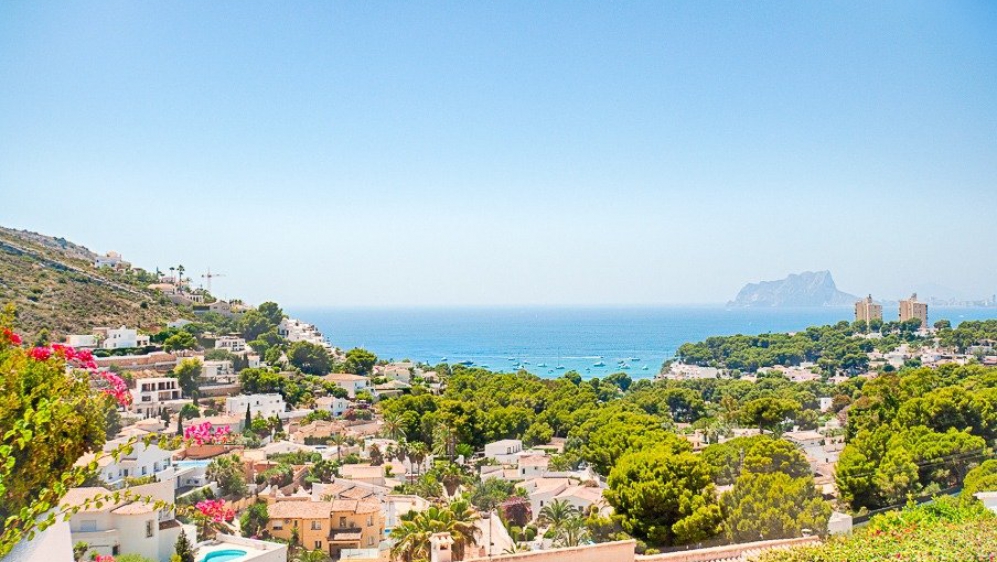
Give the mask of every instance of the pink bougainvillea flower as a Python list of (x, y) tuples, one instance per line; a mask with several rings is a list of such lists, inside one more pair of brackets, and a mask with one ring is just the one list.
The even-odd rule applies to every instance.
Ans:
[(210, 422), (202, 422), (204, 423), (192, 425), (184, 430), (184, 439), (189, 443), (194, 445), (217, 444), (221, 444), (226, 443), (231, 432), (229, 427), (225, 426), (214, 428)]
[(47, 347), (34, 347), (29, 351), (28, 355), (33, 359), (37, 361), (47, 361), (52, 355), (52, 350)]
[(113, 556), (109, 555), (98, 555), (94, 558), (95, 562), (115, 562), (115, 560)]
[(200, 513), (215, 522), (224, 522), (234, 520), (234, 510), (227, 507), (223, 500), (204, 500), (197, 503), (195, 507)]
[(17, 334), (5, 327), (2, 332), (5, 339), (11, 344), (17, 346), (21, 345), (23, 341), (20, 335)]
[(101, 389), (101, 391), (111, 396), (122, 406), (126, 406), (131, 403), (132, 397), (128, 389), (127, 383), (115, 374), (109, 371), (101, 371), (97, 374), (106, 382), (107, 386)]

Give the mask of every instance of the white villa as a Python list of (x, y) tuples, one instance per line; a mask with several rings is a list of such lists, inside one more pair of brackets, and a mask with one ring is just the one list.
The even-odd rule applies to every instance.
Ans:
[(354, 399), (358, 392), (366, 390), (374, 394), (374, 390), (367, 378), (359, 375), (342, 373), (333, 373), (321, 378), (325, 380), (333, 383), (347, 391), (349, 398)]
[(107, 336), (101, 346), (105, 349), (113, 349), (139, 347), (149, 346), (150, 340), (150, 336), (138, 334), (137, 330), (126, 328), (123, 324), (120, 328), (107, 330)]
[(133, 400), (132, 411), (147, 417), (153, 417), (158, 415), (163, 408), (169, 411), (178, 411), (185, 405), (192, 402), (183, 398), (178, 379), (170, 377), (153, 377), (136, 380), (136, 389), (131, 390)]
[(258, 416), (268, 419), (272, 417), (280, 417), (286, 412), (286, 404), (282, 396), (276, 393), (268, 394), (257, 394), (233, 396), (226, 398), (226, 414), (232, 416), (244, 415), (248, 408), (253, 418)]

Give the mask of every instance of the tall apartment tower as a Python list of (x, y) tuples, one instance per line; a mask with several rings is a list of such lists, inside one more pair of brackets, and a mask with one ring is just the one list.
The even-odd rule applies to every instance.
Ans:
[(921, 320), (921, 329), (927, 329), (928, 325), (928, 304), (917, 301), (917, 294), (915, 293), (908, 299), (900, 301), (899, 310), (899, 318), (901, 322), (916, 318)]
[(882, 306), (873, 302), (871, 295), (855, 303), (855, 321), (864, 321), (868, 323), (874, 320), (882, 321)]

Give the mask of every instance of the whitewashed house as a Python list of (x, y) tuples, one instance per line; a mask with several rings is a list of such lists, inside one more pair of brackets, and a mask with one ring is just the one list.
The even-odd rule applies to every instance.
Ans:
[(221, 336), (215, 340), (215, 349), (224, 349), (236, 354), (241, 353), (247, 350), (247, 343), (245, 339), (241, 337), (232, 335), (224, 335), (226, 336)]
[(66, 345), (76, 348), (96, 348), (99, 344), (97, 335), (91, 334), (75, 334), (66, 336)]
[[(157, 562), (169, 562), (180, 533), (184, 532), (192, 543), (196, 543), (196, 526), (179, 524), (170, 508), (156, 509), (154, 502), (105, 499), (99, 506), (94, 500), (107, 497), (110, 491), (104, 487), (72, 488), (62, 500), (61, 505), (66, 508), (80, 506), (80, 510), (72, 515), (70, 521), (72, 543), (83, 542), (88, 543), (90, 551), (103, 555), (135, 554)], [(133, 487), (129, 490), (137, 496), (147, 497), (172, 504), (175, 500), (175, 489), (172, 482), (168, 481)]]
[(150, 336), (139, 334), (137, 330), (127, 328), (122, 325), (119, 329), (107, 329), (107, 336), (101, 346), (105, 349), (114, 349), (140, 347), (148, 346), (150, 342)]
[(286, 404), (282, 396), (276, 393), (268, 394), (256, 394), (233, 396), (226, 398), (226, 414), (232, 416), (244, 415), (248, 408), (253, 418), (259, 416), (265, 419), (273, 417), (280, 417), (286, 412)]
[(484, 448), (484, 455), (488, 458), (492, 459), (504, 464), (517, 464), (518, 455), (523, 449), (521, 440), (511, 439), (507, 439), (486, 444)]
[(321, 378), (325, 380), (333, 383), (347, 391), (349, 399), (355, 398), (358, 392), (367, 391), (373, 394), (374, 390), (370, 383), (369, 379), (363, 376), (353, 374), (339, 373), (333, 373)]
[(353, 402), (345, 398), (341, 398), (333, 396), (326, 396), (315, 399), (315, 410), (321, 410), (328, 411), (332, 416), (337, 417), (342, 416), (347, 410), (353, 406)]

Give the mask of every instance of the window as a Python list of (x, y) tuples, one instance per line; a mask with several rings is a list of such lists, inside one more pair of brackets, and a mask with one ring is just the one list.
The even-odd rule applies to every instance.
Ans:
[(80, 532), (93, 532), (97, 530), (96, 523), (95, 519), (80, 520)]
[(146, 521), (146, 537), (148, 538), (153, 537), (155, 533), (154, 531), (154, 527), (155, 521), (153, 520), (150, 520)]
[(317, 520), (315, 520), (311, 522), (311, 530), (321, 530), (322, 528), (321, 521)]
[(317, 550), (321, 550), (322, 548), (322, 541), (320, 540), (315, 540), (314, 543), (314, 549)]
[(112, 548), (112, 555), (117, 557), (120, 553), (120, 546), (115, 544)]
[(339, 527), (342, 529), (343, 528), (347, 528), (347, 518), (345, 517), (340, 517)]
[(275, 520), (272, 522), (272, 526), (273, 530), (282, 530), (283, 528), (283, 522), (279, 520)]
[(368, 516), (367, 523), (367, 525), (368, 527), (373, 525), (373, 516)]

